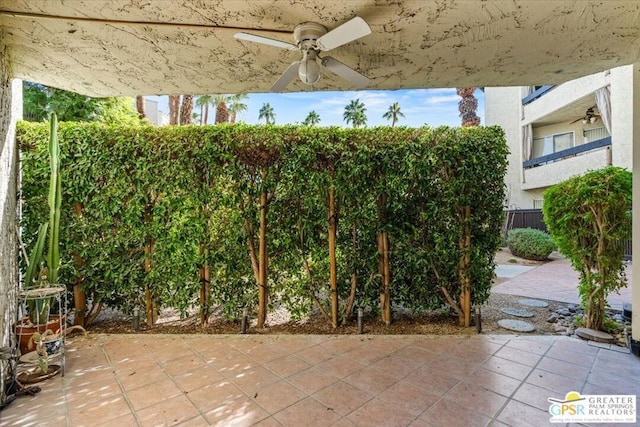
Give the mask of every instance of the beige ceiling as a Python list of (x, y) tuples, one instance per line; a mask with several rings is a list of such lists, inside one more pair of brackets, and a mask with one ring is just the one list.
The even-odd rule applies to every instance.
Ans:
[[(408, 0), (386, 1), (362, 0), (289, 0), (0, 0), (0, 43), (6, 48), (13, 76), (95, 96), (183, 93), (199, 94), (212, 93), (266, 92), (290, 63), (299, 59), (299, 53), (233, 39), (234, 32), (244, 31), (292, 42), (291, 30), (300, 22), (315, 21), (331, 29), (355, 16), (360, 16), (371, 26), (372, 34), (331, 51), (330, 55), (371, 78), (369, 89), (387, 89), (431, 87), (492, 86), (557, 83), (603, 70), (640, 61), (640, 1), (497, 0), (493, 1), (467, 0)], [(324, 70), (321, 80), (312, 88), (296, 80), (286, 88), (291, 91), (354, 89), (348, 83)]]

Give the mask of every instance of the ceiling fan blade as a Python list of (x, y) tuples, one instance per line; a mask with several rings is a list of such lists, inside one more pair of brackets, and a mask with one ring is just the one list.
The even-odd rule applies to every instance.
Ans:
[(316, 44), (320, 50), (325, 51), (330, 50), (365, 36), (371, 33), (371, 30), (368, 24), (360, 17), (356, 17), (343, 24), (325, 34), (316, 40)]
[(328, 69), (334, 73), (358, 88), (362, 88), (366, 87), (369, 83), (369, 79), (346, 65), (335, 59), (331, 57), (322, 58), (322, 64)]
[(577, 119), (569, 123), (569, 124), (573, 124), (584, 119), (585, 118), (581, 117)]
[(296, 45), (286, 42), (257, 35), (241, 32), (234, 34), (234, 38), (242, 40), (264, 44), (286, 49), (291, 50), (296, 50), (298, 49)]
[(282, 92), (287, 86), (298, 74), (298, 70), (300, 61), (296, 61), (289, 65), (289, 66), (273, 85), (271, 89), (272, 92)]

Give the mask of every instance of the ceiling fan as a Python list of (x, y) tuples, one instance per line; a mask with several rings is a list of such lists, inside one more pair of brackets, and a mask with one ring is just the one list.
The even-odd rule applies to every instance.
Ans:
[(592, 124), (596, 121), (600, 114), (596, 112), (595, 111), (596, 106), (595, 105), (593, 106), (588, 108), (586, 111), (584, 116), (578, 118), (570, 123), (571, 124), (575, 123), (581, 120), (583, 124), (591, 123)]
[(328, 51), (363, 37), (371, 33), (369, 25), (360, 17), (355, 17), (330, 31), (321, 24), (313, 22), (306, 22), (296, 26), (293, 33), (295, 44), (248, 33), (241, 32), (233, 35), (236, 39), (260, 43), (290, 50), (299, 50), (302, 54), (302, 59), (291, 64), (278, 79), (270, 89), (274, 92), (282, 92), (294, 78), (297, 73), (302, 82), (309, 85), (317, 83), (320, 78), (320, 64), (358, 88), (364, 88), (370, 80), (363, 75), (339, 61), (329, 56), (320, 57), (319, 52)]

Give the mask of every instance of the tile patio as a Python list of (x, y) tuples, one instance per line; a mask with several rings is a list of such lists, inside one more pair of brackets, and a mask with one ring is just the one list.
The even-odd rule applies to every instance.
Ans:
[(569, 337), (496, 335), (448, 336), (431, 336), (181, 335), (92, 335), (69, 339), (66, 375), (42, 383), (42, 391), (34, 397), (20, 397), (0, 413), (0, 426), (251, 426), (502, 426), (549, 425), (547, 397), (563, 398), (569, 390), (592, 394), (640, 394), (640, 359), (630, 354), (596, 346)]

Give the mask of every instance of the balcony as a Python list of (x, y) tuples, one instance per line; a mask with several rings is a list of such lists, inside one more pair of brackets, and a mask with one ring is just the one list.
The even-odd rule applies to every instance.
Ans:
[(525, 169), (535, 167), (567, 158), (574, 157), (587, 152), (603, 148), (611, 145), (611, 136), (583, 144), (533, 159), (523, 162), (523, 166)]
[(612, 142), (611, 137), (607, 137), (595, 141), (583, 144), (523, 162), (524, 178), (521, 189), (525, 190), (548, 187), (576, 175), (582, 174), (588, 170), (596, 169), (604, 167), (610, 163), (610, 149)]
[(554, 87), (554, 85), (545, 85), (539, 87), (533, 92), (522, 99), (522, 105), (526, 105), (532, 102), (543, 95)]

